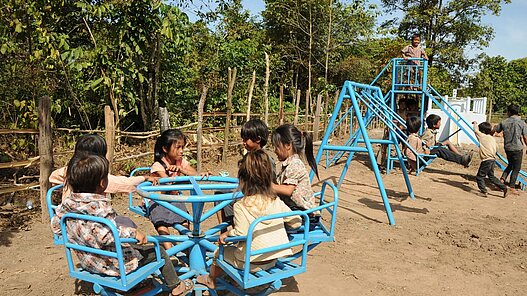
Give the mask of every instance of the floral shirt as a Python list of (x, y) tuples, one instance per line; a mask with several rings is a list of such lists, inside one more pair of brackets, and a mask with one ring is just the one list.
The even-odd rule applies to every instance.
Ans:
[(299, 208), (305, 210), (316, 207), (314, 195), (309, 178), (309, 174), (304, 164), (298, 154), (294, 154), (283, 161), (280, 167), (281, 169), (277, 176), (277, 183), (281, 185), (285, 184), (290, 185), (297, 185), (290, 197), (281, 197), (290, 208)]
[[(56, 209), (56, 216), (52, 217), (51, 228), (54, 233), (61, 235), (60, 220), (65, 213), (73, 213), (91, 215), (108, 219), (114, 223), (117, 215), (111, 205), (111, 200), (103, 195), (88, 193), (72, 193), (70, 197), (64, 200)], [(70, 242), (104, 250), (115, 251), (114, 242), (114, 238), (109, 228), (101, 224), (96, 222), (73, 220), (69, 220), (66, 225), (68, 234), (68, 239)], [(119, 267), (117, 259), (101, 255), (79, 251), (75, 251), (80, 261), (81, 267), (90, 272), (103, 274), (111, 276), (119, 276)], [(127, 244), (123, 244), (122, 248), (126, 274), (138, 268), (138, 262), (143, 258), (138, 251)], [(136, 235), (136, 228), (116, 224), (121, 238), (134, 238)]]

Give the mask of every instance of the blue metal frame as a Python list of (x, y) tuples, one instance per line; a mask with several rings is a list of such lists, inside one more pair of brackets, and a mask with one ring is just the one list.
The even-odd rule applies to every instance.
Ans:
[[(366, 124), (359, 107), (360, 95), (355, 89), (358, 88), (378, 96), (383, 97), (379, 88), (375, 86), (354, 83), (350, 81), (346, 81), (343, 86), (333, 112), (316, 157), (317, 164), (319, 163), (325, 151), (329, 150), (350, 152), (341, 174), (337, 187), (341, 186), (352, 159), (353, 153), (358, 152), (367, 152), (372, 166), (382, 199), (388, 220), (391, 225), (395, 224), (390, 206), (382, 178), (375, 156), (370, 138), (366, 129)], [(349, 99), (351, 103), (352, 114), (356, 117), (358, 124), (357, 131), (351, 143), (344, 146), (330, 145), (329, 141), (335, 126), (341, 108), (345, 99)], [(365, 147), (358, 147), (359, 139), (364, 142)], [(310, 176), (312, 181), (315, 172), (311, 171)], [(413, 196), (412, 190), (409, 195)]]
[[(145, 265), (127, 274), (125, 268), (122, 248), (122, 244), (127, 243), (136, 243), (136, 239), (126, 238), (120, 238), (119, 233), (115, 225), (109, 220), (104, 218), (87, 215), (68, 213), (61, 218), (61, 228), (69, 271), (69, 275), (74, 278), (84, 281), (92, 283), (95, 293), (106, 295), (122, 295), (107, 289), (108, 288), (126, 292), (152, 275), (156, 274), (159, 275), (159, 268), (164, 265), (164, 260), (160, 257), (159, 242), (153, 237), (147, 237), (148, 242), (153, 243), (155, 247), (156, 255), (156, 261)], [(68, 239), (68, 235), (66, 223), (70, 220), (82, 220), (96, 222), (102, 224), (110, 230), (114, 239), (113, 247), (117, 250), (113, 251), (104, 250), (74, 243)], [(95, 274), (85, 270), (76, 267), (73, 261), (72, 250), (85, 252), (118, 259), (119, 269), (119, 276), (110, 276), (99, 274)], [(166, 288), (154, 281), (154, 288), (144, 295), (156, 295)]]
[[(50, 188), (47, 192), (46, 197), (46, 201), (50, 222), (51, 224), (51, 219), (56, 215), (55, 210), (57, 207), (57, 205), (54, 205), (52, 200), (53, 194), (54, 191), (57, 190), (62, 189), (64, 185), (63, 184), (59, 184)], [(63, 239), (61, 235), (58, 235), (53, 233), (53, 241), (55, 245), (62, 245), (63, 243)]]
[[(323, 215), (326, 211), (331, 217), (329, 224), (323, 222), (322, 218), (313, 229), (309, 231), (309, 244), (310, 250), (314, 247), (322, 242), (335, 242), (334, 236), (339, 198), (338, 188), (335, 185), (328, 181), (324, 181), (321, 188), (321, 191), (315, 193), (314, 195), (319, 198), (319, 206), (302, 212), (308, 214), (319, 211)], [(302, 239), (303, 227), (299, 229), (288, 232), (290, 240)], [(333, 201), (326, 201), (326, 192), (328, 185), (331, 190), (333, 195)]]

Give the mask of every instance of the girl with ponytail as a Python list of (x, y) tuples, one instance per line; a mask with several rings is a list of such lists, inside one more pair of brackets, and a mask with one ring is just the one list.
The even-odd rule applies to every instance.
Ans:
[[(293, 210), (308, 210), (316, 206), (314, 195), (309, 177), (309, 173), (301, 158), (305, 157), (309, 165), (318, 177), (317, 165), (313, 153), (313, 145), (311, 136), (305, 132), (300, 132), (293, 124), (284, 124), (275, 129), (272, 135), (272, 143), (275, 148), (275, 152), (280, 163), (277, 175), (277, 184), (273, 184), (273, 188), (277, 195)], [(316, 223), (320, 217), (318, 212), (310, 214), (310, 221), (312, 225)]]

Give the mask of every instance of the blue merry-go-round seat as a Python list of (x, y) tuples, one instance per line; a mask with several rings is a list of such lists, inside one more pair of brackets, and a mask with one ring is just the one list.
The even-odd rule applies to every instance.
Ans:
[[(275, 291), (279, 290), (282, 284), (282, 280), (306, 272), (307, 254), (309, 242), (309, 219), (307, 214), (302, 211), (292, 211), (294, 212), (281, 213), (260, 217), (254, 220), (250, 225), (247, 236), (239, 237), (228, 237), (225, 242), (233, 242), (246, 241), (246, 250), (244, 258), (244, 262), (250, 262), (251, 255), (253, 256), (295, 247), (302, 248), (290, 256), (278, 259), (274, 267), (264, 270), (253, 272), (250, 271), (250, 264), (245, 264), (244, 269), (237, 269), (228, 262), (224, 260), (223, 253), (225, 248), (220, 244), (219, 256), (215, 263), (231, 278), (235, 281), (238, 286), (233, 285), (227, 280), (220, 278), (217, 279), (217, 290), (225, 289), (237, 295), (247, 295), (244, 290), (265, 285), (268, 286), (256, 295), (266, 295)], [(302, 230), (297, 233), (298, 235), (295, 239), (287, 243), (261, 249), (256, 249), (252, 250), (252, 244), (255, 233), (255, 228), (258, 224), (268, 220), (279, 219), (290, 216), (297, 216), (303, 216), (303, 221)], [(300, 259), (299, 263), (294, 261)]]
[[(92, 283), (94, 292), (103, 295), (121, 295), (121, 292), (127, 292), (141, 282), (145, 280), (154, 274), (159, 276), (159, 269), (164, 265), (164, 261), (161, 257), (159, 249), (159, 243), (154, 237), (147, 237), (148, 242), (154, 244), (156, 253), (156, 261), (146, 264), (127, 274), (125, 268), (122, 248), (122, 244), (134, 243), (138, 241), (131, 238), (120, 238), (119, 233), (115, 225), (107, 219), (99, 217), (70, 213), (66, 213), (61, 220), (61, 230), (70, 276), (80, 280)], [(90, 247), (78, 244), (68, 239), (67, 224), (69, 220), (80, 220), (97, 222), (102, 224), (110, 229), (114, 242), (115, 251), (104, 250)], [(93, 273), (76, 266), (72, 254), (74, 251), (78, 251), (116, 258), (119, 266), (119, 276), (110, 276)], [(141, 295), (156, 295), (163, 291), (164, 287), (154, 280), (154, 287), (145, 294)], [(118, 290), (113, 292), (111, 289)]]

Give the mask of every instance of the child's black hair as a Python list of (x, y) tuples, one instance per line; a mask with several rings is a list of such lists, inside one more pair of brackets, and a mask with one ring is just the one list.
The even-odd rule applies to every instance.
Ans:
[(406, 123), (407, 128), (407, 132), (410, 134), (419, 132), (419, 130), (421, 126), (421, 122), (419, 117), (413, 116), (409, 118)]
[(74, 193), (96, 193), (102, 180), (108, 176), (109, 170), (109, 162), (104, 156), (82, 153), (72, 158), (67, 165), (66, 180), (67, 185), (71, 187)]
[(478, 128), (481, 132), (485, 134), (490, 135), (492, 134), (492, 125), (488, 122), (481, 122), (478, 126)]
[(438, 115), (435, 114), (431, 114), (427, 116), (426, 120), (425, 120), (427, 125), (429, 129), (433, 129), (436, 124), (441, 120), (441, 117)]
[(519, 106), (515, 104), (512, 104), (507, 107), (507, 112), (509, 116), (518, 115), (519, 113), (519, 108), (520, 110)]
[(263, 148), (267, 143), (269, 135), (269, 131), (267, 126), (262, 120), (258, 119), (251, 119), (244, 124), (241, 129), (241, 139), (249, 139), (255, 142), (259, 141), (260, 147)]
[(273, 193), (272, 186), (273, 173), (272, 164), (268, 155), (263, 150), (259, 149), (254, 151), (248, 151), (239, 162), (238, 178), (239, 180), (239, 188), (245, 196), (249, 196), (259, 194), (271, 197), (277, 196)]
[(154, 162), (159, 162), (164, 165), (162, 158), (166, 156), (167, 153), (164, 150), (169, 151), (172, 145), (179, 140), (183, 140), (184, 144), (186, 144), (186, 137), (180, 130), (176, 129), (167, 129), (157, 138), (154, 149)]
[(84, 154), (93, 154), (105, 157), (107, 152), (107, 146), (106, 142), (104, 138), (96, 134), (89, 134), (81, 137), (77, 142), (75, 146), (75, 150), (74, 155)]
[(274, 130), (272, 136), (272, 142), (275, 147), (278, 147), (282, 145), (289, 144), (291, 145), (294, 153), (305, 156), (310, 166), (313, 170), (319, 179), (318, 171), (316, 161), (313, 154), (313, 148), (312, 137), (306, 132), (300, 132), (294, 125), (290, 124), (283, 124)]
[(419, 38), (420, 40), (421, 37), (419, 33), (414, 33), (411, 38), (411, 40), (416, 39), (414, 38)]

